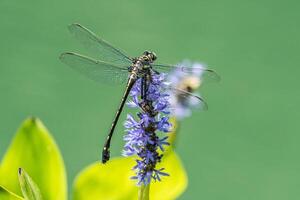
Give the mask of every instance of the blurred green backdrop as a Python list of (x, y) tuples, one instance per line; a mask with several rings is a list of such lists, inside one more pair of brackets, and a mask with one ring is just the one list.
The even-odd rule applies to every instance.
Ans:
[[(101, 148), (123, 91), (123, 86), (112, 87), (95, 83), (76, 73), (57, 60), (60, 53), (67, 50), (85, 52), (81, 46), (67, 31), (67, 25), (74, 22), (81, 23), (118, 47), (135, 56), (147, 49), (156, 51), (160, 62), (176, 63), (184, 59), (203, 61), (218, 72), (222, 77), (220, 84), (209, 84), (202, 88), (202, 93), (209, 104), (209, 111), (196, 113), (182, 123), (177, 149), (189, 174), (189, 187), (180, 199), (231, 200), (269, 200), (298, 199), (300, 195), (300, 145), (299, 101), (300, 97), (299, 83), (300, 17), (300, 2), (291, 0), (283, 1), (262, 0), (242, 1), (237, 0), (219, 1), (200, 0), (190, 1), (93, 0), (79, 1), (63, 0), (42, 1), (30, 0), (26, 1), (0, 0), (0, 20), (1, 24), (0, 39), (0, 156), (2, 156), (18, 126), (29, 115), (40, 117), (56, 138), (65, 160), (68, 173), (69, 187), (77, 173), (85, 166), (100, 159)], [(120, 122), (111, 148), (113, 156), (119, 156), (122, 148), (123, 129)]]

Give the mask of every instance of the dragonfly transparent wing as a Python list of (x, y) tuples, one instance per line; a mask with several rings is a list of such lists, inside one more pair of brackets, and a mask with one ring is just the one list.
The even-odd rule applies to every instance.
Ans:
[(128, 71), (126, 67), (127, 66), (122, 67), (116, 66), (116, 65), (97, 60), (75, 53), (72, 53), (69, 52), (61, 54), (60, 59), (62, 62), (68, 65), (73, 69), (78, 72), (95, 81), (109, 84), (114, 83), (116, 84), (124, 82), (128, 79)]
[(131, 58), (124, 53), (120, 50), (114, 47), (110, 44), (104, 40), (99, 37), (91, 31), (83, 26), (75, 23), (76, 24), (72, 24), (68, 27), (70, 31), (75, 37), (77, 39), (88, 49), (94, 54), (98, 56), (100, 60), (118, 65), (121, 64), (131, 64)]
[(170, 86), (169, 85), (166, 89), (168, 90), (171, 96), (171, 110), (176, 108), (178, 105), (183, 106), (189, 108), (199, 108), (202, 110), (206, 110), (208, 109), (208, 105), (207, 104), (203, 98), (197, 95), (181, 89)]
[(190, 67), (180, 66), (161, 64), (152, 64), (153, 68), (159, 72), (168, 73), (176, 72), (176, 71), (185, 73), (190, 74), (192, 74), (198, 71), (198, 72), (201, 71), (201, 80), (204, 82), (219, 82), (221, 78), (220, 77), (214, 70), (209, 69), (202, 67)]

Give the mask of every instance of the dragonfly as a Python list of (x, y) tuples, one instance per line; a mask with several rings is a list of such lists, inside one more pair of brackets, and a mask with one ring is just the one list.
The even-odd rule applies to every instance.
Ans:
[[(102, 164), (106, 163), (110, 158), (110, 145), (113, 134), (128, 96), (133, 86), (137, 80), (141, 79), (141, 99), (147, 99), (146, 94), (147, 88), (151, 79), (151, 74), (167, 73), (178, 68), (184, 72), (190, 72), (192, 69), (188, 67), (164, 64), (156, 64), (155, 62), (157, 58), (156, 54), (151, 51), (144, 51), (140, 56), (134, 57), (128, 56), (126, 53), (107, 42), (85, 27), (77, 23), (75, 23), (68, 26), (69, 31), (88, 49), (98, 57), (94, 58), (76, 53), (72, 52), (65, 52), (60, 55), (60, 60), (76, 71), (97, 82), (106, 83), (110, 84), (115, 83), (119, 84), (127, 81), (126, 87), (111, 126), (102, 151)], [(202, 98), (187, 91), (169, 86), (167, 90), (174, 90), (181, 94), (182, 98), (193, 98), (205, 105), (201, 107), (207, 107), (205, 102)], [(216, 80), (220, 78), (218, 76), (213, 70), (204, 68), (203, 71), (206, 77), (212, 80)]]

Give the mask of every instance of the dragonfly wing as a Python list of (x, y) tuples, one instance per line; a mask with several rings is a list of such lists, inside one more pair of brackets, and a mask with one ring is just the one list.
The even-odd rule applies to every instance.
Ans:
[(95, 81), (105, 83), (111, 84), (112, 83), (120, 83), (125, 82), (128, 78), (128, 71), (125, 65), (124, 67), (117, 66), (113, 64), (93, 59), (76, 53), (66, 52), (68, 53), (65, 53), (61, 54), (60, 59), (62, 62), (68, 65), (73, 69), (78, 72)]
[(177, 71), (180, 72), (193, 75), (193, 73), (201, 71), (201, 80), (204, 82), (219, 82), (221, 78), (220, 77), (214, 70), (205, 68), (206, 67), (191, 67), (179, 66), (163, 64), (154, 64), (152, 65), (154, 69), (160, 71), (158, 72), (168, 73)]
[(202, 110), (206, 110), (208, 109), (208, 105), (207, 104), (203, 98), (197, 95), (181, 89), (170, 86), (169, 85), (166, 89), (170, 91), (171, 101), (171, 110), (176, 108), (179, 104), (180, 105), (184, 107), (188, 107), (190, 108), (194, 107), (198, 107)]
[(83, 26), (75, 23), (76, 24), (72, 24), (68, 27), (70, 31), (75, 37), (77, 39), (88, 49), (92, 51), (92, 53), (93, 53), (99, 56), (100, 60), (102, 60), (110, 63), (119, 64), (131, 64), (132, 59), (120, 50), (114, 47), (110, 44), (96, 35), (96, 34), (91, 31)]

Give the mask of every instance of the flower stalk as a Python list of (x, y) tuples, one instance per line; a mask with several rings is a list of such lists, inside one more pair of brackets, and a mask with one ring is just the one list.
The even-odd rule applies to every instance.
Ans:
[(142, 184), (139, 188), (138, 193), (138, 200), (149, 200), (149, 194), (150, 188), (150, 184), (146, 185)]

